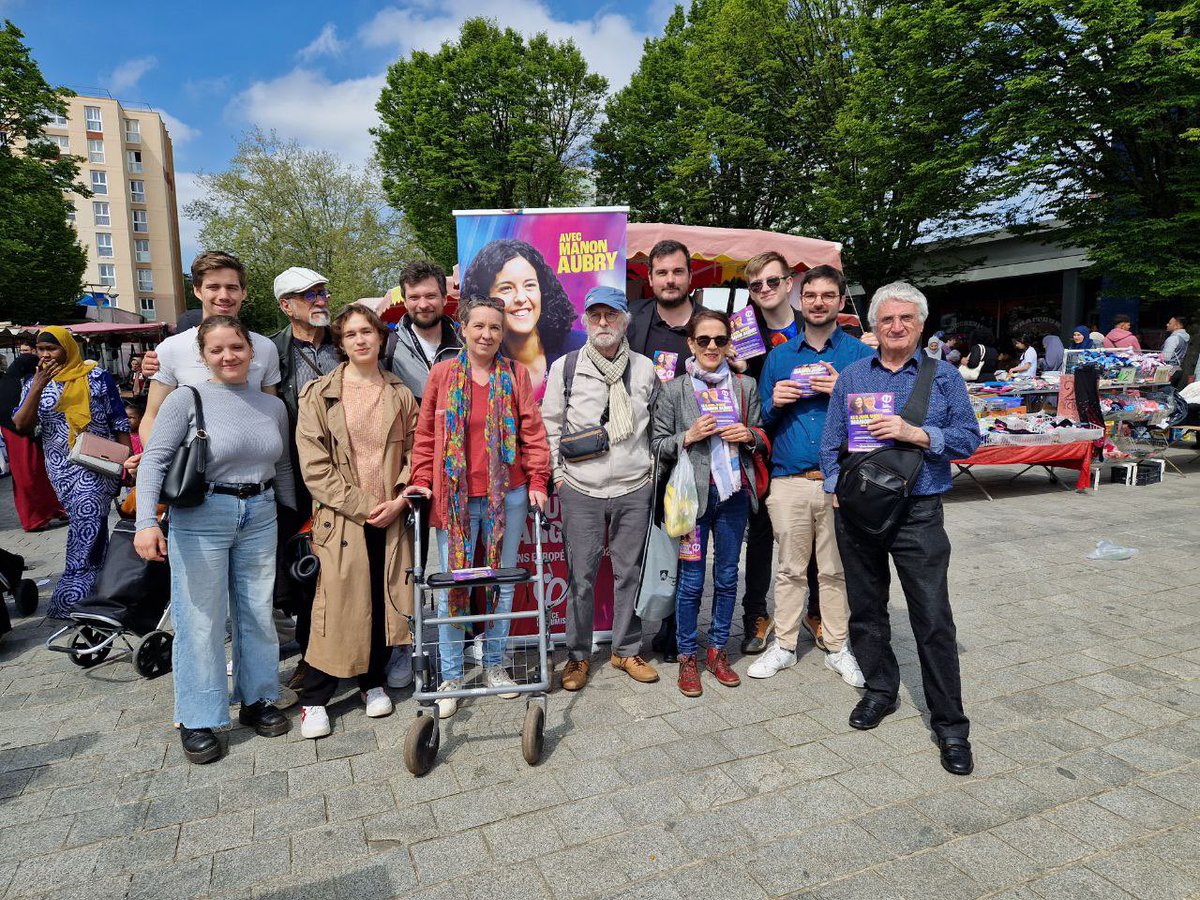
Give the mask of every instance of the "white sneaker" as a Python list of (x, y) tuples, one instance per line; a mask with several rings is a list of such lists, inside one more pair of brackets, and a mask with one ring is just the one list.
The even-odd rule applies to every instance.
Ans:
[[(453, 697), (447, 697), (436, 701), (439, 718), (446, 719), (452, 716), (457, 712), (459, 705), (459, 698)], [(462, 679), (451, 679), (442, 682), (438, 687), (438, 691), (450, 691), (462, 689)]]
[(783, 669), (793, 667), (797, 661), (796, 652), (784, 649), (777, 640), (772, 642), (765, 652), (748, 668), (747, 673), (750, 677), (762, 679), (772, 677)]
[(387, 687), (395, 689), (403, 689), (408, 687), (413, 683), (412, 654), (411, 646), (393, 648), (391, 660), (387, 672)]
[[(485, 670), (485, 685), (490, 688), (505, 687), (516, 687), (517, 685), (503, 666), (491, 666)], [(513, 691), (496, 695), (503, 699), (513, 699), (519, 696), (519, 692)]]
[(227, 677), (233, 677), (233, 663), (232, 659), (228, 659), (226, 667), (226, 673)]
[(825, 666), (840, 675), (843, 680), (852, 687), (861, 688), (865, 686), (865, 678), (852, 652), (848, 643), (841, 650), (825, 655)]
[(325, 706), (302, 706), (301, 711), (301, 737), (312, 739), (328, 736), (331, 732), (331, 726)]
[(379, 718), (392, 714), (395, 705), (383, 687), (376, 687), (362, 693), (366, 709), (366, 716), (373, 718)]

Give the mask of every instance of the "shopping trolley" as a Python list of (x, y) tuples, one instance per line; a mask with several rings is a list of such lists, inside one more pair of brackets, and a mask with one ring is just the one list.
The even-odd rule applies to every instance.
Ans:
[[(440, 742), (439, 718), (435, 702), (443, 698), (471, 698), (512, 694), (526, 697), (526, 712), (521, 733), (523, 757), (530, 766), (540, 762), (544, 744), (544, 726), (551, 675), (548, 659), (550, 639), (546, 614), (542, 534), (544, 523), (541, 511), (534, 508), (534, 572), (520, 567), (425, 574), (424, 521), (429, 500), (418, 496), (409, 496), (413, 512), (414, 563), (411, 571), (416, 593), (413, 622), (413, 669), (415, 685), (413, 697), (417, 704), (417, 717), (407, 731), (405, 743), (405, 766), (416, 776), (427, 774), (436, 759)], [(536, 643), (536, 672), (513, 686), (488, 687), (484, 684), (441, 692), (437, 691), (437, 667), (424, 639), (424, 626), (484, 624), (504, 620), (513, 621), (536, 618), (537, 630), (530, 640)], [(436, 616), (438, 592), (454, 588), (474, 588), (525, 584), (533, 581), (536, 608), (526, 610), (440, 617)], [(532, 648), (527, 646), (522, 649), (525, 673), (530, 674), (529, 657)], [(435, 614), (429, 618), (424, 615), (427, 600)]]

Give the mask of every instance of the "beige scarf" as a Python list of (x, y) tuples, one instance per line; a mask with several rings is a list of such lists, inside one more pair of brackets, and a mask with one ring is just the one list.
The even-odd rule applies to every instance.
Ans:
[(611, 443), (617, 443), (632, 436), (634, 431), (634, 425), (632, 400), (622, 378), (629, 363), (629, 345), (627, 340), (623, 338), (618, 352), (614, 358), (610, 360), (597, 350), (589, 340), (585, 347), (585, 351), (607, 383), (609, 391), (609, 418), (607, 430)]

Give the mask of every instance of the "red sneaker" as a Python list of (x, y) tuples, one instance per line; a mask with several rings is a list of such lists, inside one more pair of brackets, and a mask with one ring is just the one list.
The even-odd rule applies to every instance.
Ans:
[(707, 668), (716, 678), (720, 684), (729, 687), (735, 687), (740, 685), (740, 678), (737, 674), (729, 665), (726, 651), (723, 649), (707, 648)]
[(688, 697), (700, 697), (703, 692), (700, 676), (695, 655), (679, 655), (679, 667), (678, 686), (681, 693)]

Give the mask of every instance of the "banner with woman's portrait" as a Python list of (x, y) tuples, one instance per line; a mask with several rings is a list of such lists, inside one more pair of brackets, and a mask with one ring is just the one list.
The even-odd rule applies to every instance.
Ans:
[[(483, 210), (455, 211), (461, 298), (477, 295), (496, 297), (506, 303), (504, 354), (528, 368), (540, 402), (549, 368), (560, 356), (582, 347), (586, 339), (582, 318), (584, 297), (592, 287), (603, 285), (625, 290), (627, 207), (567, 209)], [(567, 573), (556, 496), (550, 496), (547, 541), (544, 537), (546, 594), (552, 633), (564, 632)], [(611, 567), (606, 555), (596, 587), (596, 637), (608, 636), (612, 618)], [(533, 568), (533, 535), (526, 531), (518, 564)], [(528, 586), (520, 587), (514, 602), (515, 610), (533, 606)], [(513, 622), (513, 635), (532, 632), (531, 619)]]

